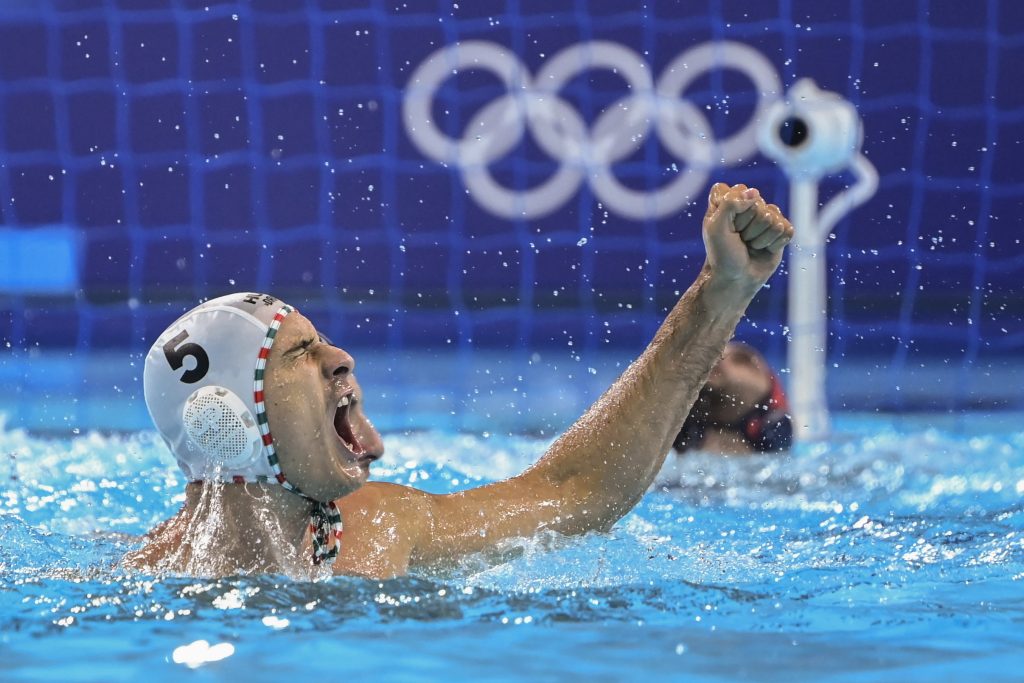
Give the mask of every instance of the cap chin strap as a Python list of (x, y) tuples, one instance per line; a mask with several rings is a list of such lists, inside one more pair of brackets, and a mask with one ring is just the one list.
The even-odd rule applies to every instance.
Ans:
[(274, 443), (269, 427), (264, 399), (264, 377), (267, 358), (283, 319), (295, 309), (285, 303), (276, 314), (270, 325), (259, 351), (254, 378), (254, 397), (257, 422), (268, 461), (276, 480), (281, 486), (312, 503), (309, 529), (311, 533), (313, 546), (312, 559), (314, 565), (318, 565), (325, 560), (333, 560), (339, 554), (343, 529), (340, 511), (333, 501), (324, 503), (309, 496), (287, 481), (280, 467)]
[(312, 539), (313, 549), (312, 560), (314, 565), (318, 565), (324, 560), (332, 560), (337, 557), (340, 550), (343, 526), (340, 511), (335, 503), (332, 501), (325, 504), (316, 502), (312, 508), (309, 527)]

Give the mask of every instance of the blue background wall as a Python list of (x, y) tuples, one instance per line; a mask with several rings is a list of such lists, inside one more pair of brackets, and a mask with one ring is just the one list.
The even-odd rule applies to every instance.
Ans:
[[(413, 69), (437, 48), (472, 38), (511, 48), (534, 74), (559, 49), (584, 40), (612, 40), (641, 53), (655, 76), (682, 51), (703, 41), (729, 39), (747, 43), (771, 60), (787, 87), (806, 76), (855, 103), (865, 122), (865, 152), (882, 175), (878, 194), (839, 225), (829, 248), (832, 359), (866, 351), (908, 364), (919, 352), (963, 363), (1024, 350), (1023, 245), (1024, 153), (1024, 5), (1009, 0), (972, 3), (876, 0), (744, 2), (583, 2), (274, 2), (113, 1), (10, 4), (0, 11), (0, 236), (8, 246), (30, 234), (79, 250), (77, 284), (63, 284), (60, 263), (23, 255), (0, 283), (0, 336), (13, 347), (144, 348), (170, 320), (200, 299), (235, 290), (272, 291), (298, 305), (340, 343), (351, 347), (574, 348), (639, 347), (701, 264), (698, 205), (669, 218), (638, 222), (604, 211), (586, 184), (559, 211), (530, 222), (496, 218), (467, 195), (458, 171), (426, 159), (400, 125), (403, 90)], [(698, 79), (686, 92), (721, 137), (746, 122), (754, 104), (749, 82), (735, 73), (718, 71)], [(505, 89), (483, 72), (448, 79), (435, 104), (437, 119), (449, 134), (461, 135), (467, 119)], [(759, 296), (739, 333), (779, 357), (784, 344), (785, 274)], [(616, 166), (617, 177), (636, 189), (659, 187), (683, 169), (653, 135), (638, 153)], [(558, 165), (527, 139), (491, 168), (510, 187), (532, 187), (551, 175)], [(625, 92), (621, 78), (596, 71), (571, 81), (562, 94), (589, 121)], [(773, 162), (757, 156), (748, 165), (715, 173), (717, 179), (755, 184), (785, 208), (789, 184)], [(850, 179), (841, 175), (824, 184), (826, 196)], [(56, 286), (26, 286), (29, 272)]]

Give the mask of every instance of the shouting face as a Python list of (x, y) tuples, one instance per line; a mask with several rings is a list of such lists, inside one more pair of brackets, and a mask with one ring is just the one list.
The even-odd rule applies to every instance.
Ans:
[(264, 387), (267, 415), (282, 471), (290, 483), (312, 498), (325, 502), (339, 498), (357, 489), (367, 480), (370, 463), (383, 455), (382, 438), (363, 412), (362, 393), (353, 373), (355, 361), (349, 354), (327, 342), (307, 319), (296, 311), (286, 317), (280, 327), (267, 361)]

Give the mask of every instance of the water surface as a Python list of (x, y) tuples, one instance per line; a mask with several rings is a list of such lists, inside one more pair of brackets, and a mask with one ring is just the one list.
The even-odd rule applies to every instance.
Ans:
[[(1020, 625), (1024, 618), (1024, 436), (1022, 414), (907, 418), (840, 415), (833, 440), (801, 446), (794, 454), (728, 458), (697, 454), (667, 466), (654, 490), (608, 534), (513, 541), (502, 549), (503, 562), (471, 557), (452, 575), (376, 581), (346, 577), (310, 583), (276, 575), (215, 580), (127, 575), (112, 567), (135, 538), (179, 507), (184, 481), (154, 432), (39, 437), (7, 426), (0, 433), (5, 483), (0, 496), (0, 672), (2, 680), (178, 679), (191, 664), (204, 679), (276, 679), (296, 673), (395, 680), (458, 678), (564, 680), (568, 673), (604, 681), (656, 675), (675, 680), (854, 680), (1017, 679), (1024, 648)], [(386, 434), (387, 454), (375, 477), (444, 493), (503, 478), (535, 460), (550, 441), (543, 438), (430, 431)]]

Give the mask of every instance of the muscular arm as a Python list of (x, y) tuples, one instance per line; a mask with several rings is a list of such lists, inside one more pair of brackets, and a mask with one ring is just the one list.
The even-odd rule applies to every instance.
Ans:
[(792, 228), (774, 205), (766, 205), (755, 191), (718, 184), (712, 189), (703, 234), (709, 257), (696, 280), (670, 312), (646, 350), (598, 400), (549, 449), (539, 461), (517, 477), (467, 491), (444, 495), (416, 494), (383, 498), (377, 503), (395, 511), (396, 523), (407, 529), (413, 541), (407, 551), (410, 564), (433, 565), (488, 548), (503, 538), (529, 536), (545, 528), (571, 534), (608, 528), (636, 504), (658, 472), (689, 409), (754, 294), (777, 267), (784, 247), (792, 235)]
[(742, 288), (737, 291), (722, 282), (717, 282), (706, 267), (669, 315), (646, 350), (590, 408), (549, 449), (533, 467), (511, 479), (460, 493), (431, 497), (431, 527), (427, 544), (419, 544), (412, 560), (429, 564), (486, 548), (502, 538), (530, 535), (545, 528), (571, 534), (609, 527), (637, 503), (659, 470), (674, 438), (707, 375), (724, 348), (754, 291)]

